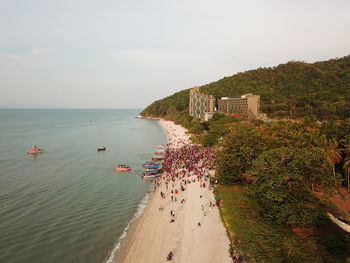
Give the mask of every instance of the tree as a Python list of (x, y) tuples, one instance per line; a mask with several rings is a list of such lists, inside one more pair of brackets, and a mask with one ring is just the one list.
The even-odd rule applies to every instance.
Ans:
[(350, 187), (349, 189), (350, 173), (350, 158), (349, 158), (345, 159), (345, 160), (343, 164), (343, 168), (344, 174), (347, 180), (347, 190), (349, 193)]
[(229, 133), (224, 137), (221, 149), (217, 153), (217, 163), (218, 177), (219, 181), (225, 184), (231, 184), (243, 180), (245, 171), (249, 169), (254, 159), (265, 149), (262, 140), (261, 135), (254, 126), (243, 123), (234, 123)]
[(334, 177), (336, 177), (335, 170), (335, 165), (340, 164), (341, 158), (342, 160), (341, 152), (338, 141), (334, 138), (327, 140), (326, 136), (322, 135), (317, 139), (316, 144), (321, 150), (325, 152), (328, 158), (332, 165), (332, 172)]
[(313, 194), (313, 185), (321, 187), (325, 195), (331, 195), (335, 180), (332, 174), (332, 165), (324, 152), (317, 148), (298, 148), (282, 147), (264, 152), (257, 159), (253, 161), (252, 168), (248, 173), (250, 176), (250, 184), (248, 188), (248, 192), (252, 198), (255, 198), (260, 206), (260, 214), (264, 217), (281, 224), (300, 226), (307, 226), (314, 223), (325, 214), (321, 204)]

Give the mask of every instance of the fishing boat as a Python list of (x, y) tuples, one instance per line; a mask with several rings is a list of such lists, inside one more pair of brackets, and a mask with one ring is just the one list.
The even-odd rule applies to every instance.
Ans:
[(148, 174), (144, 173), (141, 175), (144, 179), (151, 178), (157, 178), (158, 175), (156, 174), (151, 174), (153, 173)]
[(155, 153), (155, 155), (164, 155), (167, 153), (163, 150), (157, 150)]
[(159, 173), (159, 169), (144, 169), (144, 173), (146, 173), (150, 174), (151, 173), (155, 173), (155, 174)]
[(152, 161), (159, 161), (164, 160), (164, 157), (160, 156), (154, 156), (152, 159)]
[(145, 169), (146, 168), (159, 168), (160, 164), (159, 162), (158, 164), (154, 162), (147, 162), (143, 165)]
[(153, 168), (149, 167), (145, 167), (144, 169), (144, 173), (153, 173), (157, 174), (161, 172), (162, 171), (162, 167)]
[(155, 162), (153, 161), (146, 161), (145, 164), (155, 164)]
[(162, 144), (160, 145), (156, 145), (155, 148), (164, 148), (166, 146)]
[(33, 146), (29, 151), (28, 149), (27, 154), (36, 154), (41, 153), (44, 151), (41, 149), (36, 147), (38, 146), (34, 145)]
[(116, 165), (115, 168), (116, 171), (130, 171), (131, 169), (131, 167), (126, 165)]
[(97, 148), (97, 152), (104, 151), (106, 150), (105, 146), (101, 146)]

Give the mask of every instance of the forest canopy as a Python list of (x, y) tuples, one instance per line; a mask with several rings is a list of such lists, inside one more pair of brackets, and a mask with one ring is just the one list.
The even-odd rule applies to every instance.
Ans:
[[(337, 58), (326, 61), (312, 63), (298, 62), (293, 61), (273, 67), (255, 69), (233, 75), (205, 85), (201, 86), (200, 90), (206, 94), (210, 94), (218, 98), (226, 96), (235, 96), (247, 93), (252, 93), (260, 95), (261, 99), (261, 111), (267, 113), (270, 118), (300, 118), (310, 115), (316, 116), (318, 120), (339, 119), (344, 119), (350, 117), (350, 55), (341, 58)], [(170, 111), (187, 112), (189, 103), (189, 89), (176, 93), (161, 100), (155, 101), (144, 110), (140, 115), (147, 116), (166, 116)]]

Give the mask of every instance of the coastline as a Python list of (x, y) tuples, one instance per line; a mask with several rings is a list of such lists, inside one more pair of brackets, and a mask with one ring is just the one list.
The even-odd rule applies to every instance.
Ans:
[[(141, 216), (131, 222), (126, 235), (120, 242), (120, 246), (115, 255), (113, 262), (126, 262), (130, 263), (137, 262), (164, 262), (169, 251), (173, 251), (174, 255), (173, 262), (232, 262), (229, 252), (229, 241), (217, 207), (209, 207), (209, 202), (216, 202), (211, 189), (199, 187), (199, 182), (186, 186), (186, 191), (179, 193), (178, 198), (187, 200), (183, 203), (170, 201), (170, 189), (166, 190), (165, 184), (161, 181), (155, 192), (151, 192), (147, 205)], [(186, 129), (169, 121), (161, 119), (158, 121), (167, 135), (170, 149), (177, 149), (190, 142), (189, 137), (186, 133)], [(175, 223), (170, 223), (171, 218), (170, 211), (175, 211)], [(180, 182), (176, 181), (173, 186), (178, 189), (180, 186)], [(166, 193), (167, 199), (161, 198), (160, 192)], [(160, 206), (164, 206), (164, 211), (159, 210)], [(200, 221), (201, 227), (197, 226)]]

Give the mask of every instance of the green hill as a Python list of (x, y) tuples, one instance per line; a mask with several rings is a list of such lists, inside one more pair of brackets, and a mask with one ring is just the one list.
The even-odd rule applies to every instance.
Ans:
[[(350, 55), (345, 57), (315, 63), (295, 62), (290, 62), (273, 67), (265, 68), (259, 68), (230, 76), (200, 87), (201, 92), (214, 95), (217, 99), (224, 96), (235, 96), (247, 93), (259, 94), (261, 97), (261, 111), (268, 113), (268, 117), (283, 118), (285, 117), (296, 118), (304, 117), (308, 115), (314, 115), (319, 119), (344, 119), (350, 117)], [(189, 89), (187, 89), (155, 102), (148, 106), (141, 114), (145, 116), (164, 116), (173, 113), (174, 111), (186, 113), (189, 101)]]

